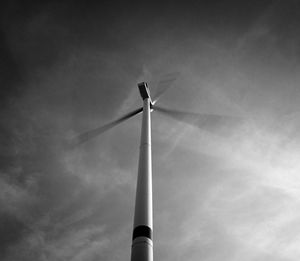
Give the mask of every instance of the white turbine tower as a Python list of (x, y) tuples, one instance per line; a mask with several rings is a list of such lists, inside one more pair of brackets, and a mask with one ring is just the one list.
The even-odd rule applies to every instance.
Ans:
[(151, 112), (154, 110), (162, 113), (174, 118), (193, 125), (205, 130), (216, 132), (222, 127), (222, 131), (226, 125), (230, 129), (234, 128), (234, 125), (241, 122), (239, 118), (235, 117), (210, 114), (202, 114), (173, 110), (159, 107), (154, 105), (160, 96), (170, 87), (168, 83), (163, 89), (158, 91), (154, 101), (151, 100), (150, 93), (147, 83), (143, 82), (138, 84), (139, 91), (143, 100), (143, 106), (123, 116), (118, 119), (99, 128), (94, 129), (81, 134), (72, 139), (68, 145), (73, 147), (90, 139), (108, 130), (118, 124), (142, 112), (143, 113), (142, 122), (140, 145), (139, 161), (136, 194), (134, 220), (132, 238), (131, 261), (153, 261), (153, 214), (152, 191), (152, 166), (151, 143)]
[(141, 135), (140, 146), (139, 162), (137, 182), (134, 221), (132, 241), (131, 261), (153, 261), (153, 215), (152, 192), (152, 165), (151, 142), (151, 119), (150, 114), (152, 106), (152, 103), (148, 87), (146, 83), (140, 83), (138, 85), (143, 102), (143, 111)]

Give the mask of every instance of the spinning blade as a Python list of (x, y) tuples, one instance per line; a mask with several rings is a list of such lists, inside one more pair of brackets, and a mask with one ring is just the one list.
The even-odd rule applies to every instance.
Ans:
[(153, 107), (154, 110), (166, 115), (177, 120), (182, 121), (191, 125), (199, 128), (216, 134), (217, 133), (231, 132), (239, 125), (243, 123), (242, 118), (231, 116), (212, 114), (206, 114), (181, 111), (154, 106)]
[(152, 103), (155, 104), (161, 97), (164, 93), (172, 87), (174, 86), (173, 84), (177, 79), (179, 75), (179, 73), (177, 72), (173, 73), (170, 73), (166, 75), (163, 79), (158, 82), (157, 91), (153, 98), (153, 99)]
[(72, 148), (93, 138), (101, 134), (117, 125), (122, 122), (142, 112), (143, 110), (143, 108), (142, 107), (128, 113), (116, 120), (102, 126), (85, 132), (80, 134), (79, 135), (72, 138), (70, 140), (68, 143), (68, 147)]

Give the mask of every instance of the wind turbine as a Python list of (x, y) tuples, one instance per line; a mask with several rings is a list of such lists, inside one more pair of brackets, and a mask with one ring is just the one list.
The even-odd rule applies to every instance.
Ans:
[(229, 127), (238, 121), (237, 117), (225, 116), (210, 114), (202, 114), (187, 112), (172, 110), (156, 106), (155, 104), (162, 95), (170, 86), (170, 84), (165, 85), (165, 87), (158, 92), (153, 101), (152, 101), (149, 89), (146, 82), (142, 82), (138, 84), (139, 91), (143, 101), (143, 106), (133, 111), (126, 114), (118, 119), (103, 126), (83, 133), (72, 139), (71, 146), (75, 146), (88, 140), (110, 129), (120, 123), (140, 113), (143, 113), (142, 120), (140, 147), (136, 193), (134, 219), (132, 238), (131, 261), (153, 261), (153, 213), (152, 190), (152, 165), (151, 142), (151, 112), (155, 110), (169, 116), (210, 131), (213, 131), (221, 125), (225, 125), (229, 123)]

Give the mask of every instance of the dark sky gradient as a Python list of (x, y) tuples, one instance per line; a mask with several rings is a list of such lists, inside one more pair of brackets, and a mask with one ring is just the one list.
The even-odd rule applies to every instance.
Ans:
[(76, 3), (72, 1), (1, 1), (0, 55), (0, 259), (4, 261), (59, 261), (130, 260), (130, 252), (141, 117), (137, 116), (97, 138), (71, 150), (65, 146), (67, 140), (77, 134), (102, 125), (140, 106), (141, 102), (137, 87), (138, 82), (147, 80), (153, 93), (159, 90), (159, 81), (175, 73), (177, 78), (171, 89), (160, 98), (159, 103), (162, 107), (199, 113), (212, 113), (243, 117), (243, 124), (233, 125), (229, 133), (224, 131), (220, 122), (218, 136), (195, 123), (193, 127), (185, 123), (188, 119), (182, 117), (182, 122), (158, 113), (153, 114), (154, 260), (290, 261), (299, 260), (300, 229), (300, 163), (300, 110), (300, 2), (295, 0), (283, 1), (186, 1), (180, 4), (170, 0), (163, 3), (121, 2)]

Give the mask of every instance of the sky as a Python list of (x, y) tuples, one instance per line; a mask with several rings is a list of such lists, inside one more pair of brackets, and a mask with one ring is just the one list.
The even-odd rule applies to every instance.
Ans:
[(137, 87), (137, 82), (146, 81), (154, 95), (161, 87), (159, 83), (171, 75), (177, 75), (171, 87), (157, 103), (162, 107), (190, 112), (228, 115), (243, 119), (239, 125), (230, 125), (226, 131), (220, 124), (215, 133), (198, 124), (188, 124), (154, 111), (152, 118), (154, 224), (154, 260), (259, 261), (295, 261), (300, 259), (300, 137), (299, 133), (300, 121), (300, 4), (298, 0), (276, 1), (228, 1), (166, 1), (162, 3), (101, 1), (97, 2), (55, 1), (1, 1), (0, 68), (0, 259), (4, 261), (59, 261), (130, 260), (130, 254), (141, 120), (140, 114), (84, 144), (71, 149), (65, 145), (70, 138), (80, 133), (103, 125), (140, 106), (142, 102)]

